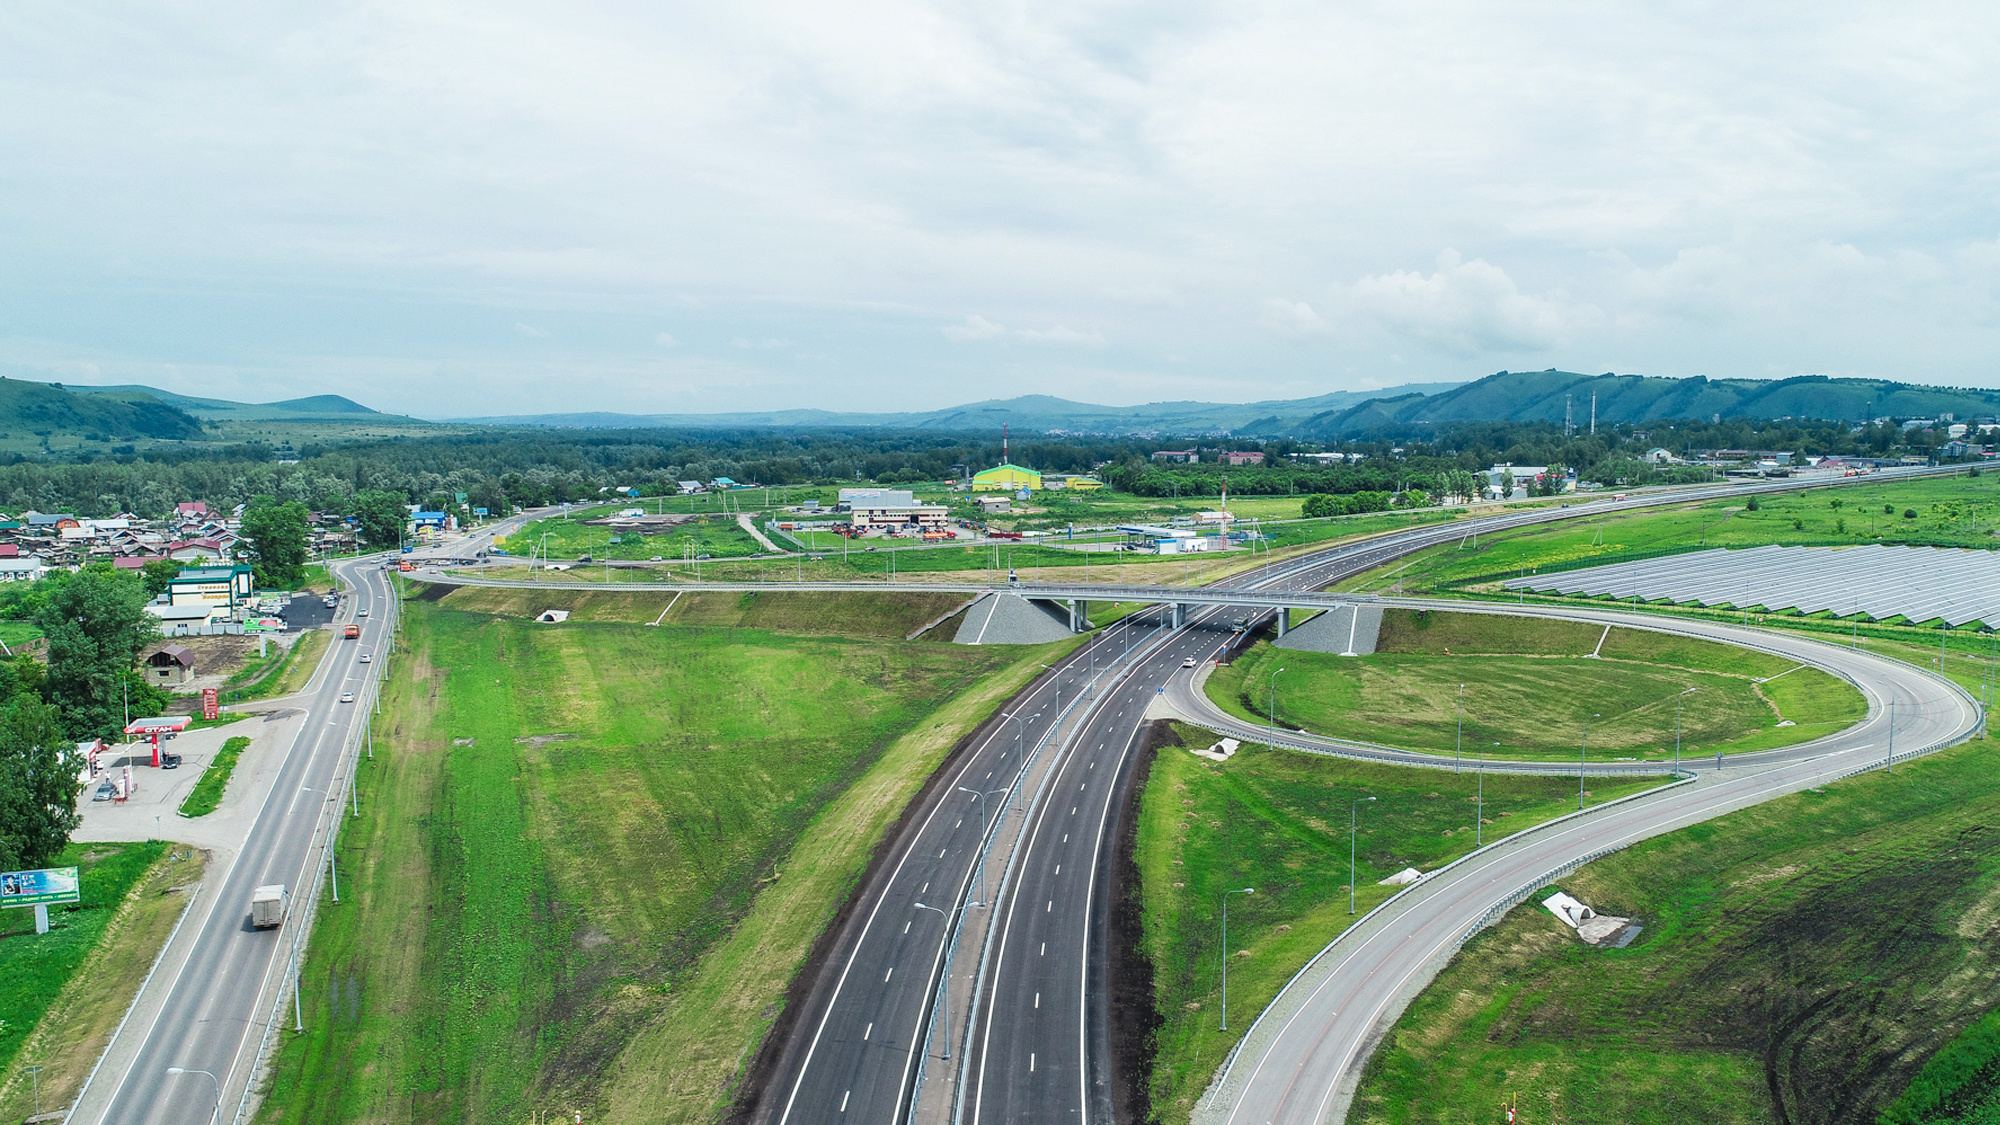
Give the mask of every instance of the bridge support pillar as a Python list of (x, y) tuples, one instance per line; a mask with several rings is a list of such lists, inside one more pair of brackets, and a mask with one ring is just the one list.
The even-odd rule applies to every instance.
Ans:
[(1280, 608), (1275, 611), (1276, 615), (1276, 638), (1281, 640), (1287, 635), (1289, 624), (1289, 609)]
[(1072, 633), (1083, 631), (1081, 621), (1083, 616), (1080, 612), (1079, 602), (1075, 599), (1068, 599), (1067, 604), (1069, 616), (1069, 627)]
[(1171, 618), (1171, 627), (1175, 629), (1181, 628), (1185, 625), (1186, 617), (1186, 604), (1176, 602), (1170, 604)]

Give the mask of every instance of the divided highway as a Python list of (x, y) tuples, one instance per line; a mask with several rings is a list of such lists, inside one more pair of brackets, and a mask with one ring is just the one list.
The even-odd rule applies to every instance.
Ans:
[[(988, 725), (911, 810), (832, 940), (832, 951), (796, 1006), (790, 1032), (760, 1090), (754, 1118), (764, 1125), (844, 1121), (1063, 1122), (1108, 1121), (1112, 1118), (1107, 996), (1103, 990), (1111, 835), (1147, 706), (1180, 676), (1188, 659), (1204, 660), (1227, 642), (1225, 604), (1191, 612), (1184, 629), (1163, 628), (1151, 614), (1122, 622), (1026, 689), (999, 717)], [(1423, 548), (1520, 526), (1703, 499), (1801, 487), (1788, 483), (1715, 487), (1507, 513), (1394, 533), (1302, 555), (1219, 584), (1248, 592), (1312, 591)], [(981, 805), (968, 791), (1006, 788), (1055, 722), (1058, 708), (1073, 707), (1092, 652), (1101, 666), (1130, 647), (1132, 658), (1104, 675), (1079, 716), (1066, 718), (1036, 769), (1031, 816), (1016, 847), (1014, 874), (991, 907), (970, 907)], [(993, 911), (991, 945), (955, 981), (982, 973), (968, 1036), (950, 1033), (951, 1058), (943, 1058), (944, 1037), (933, 1034), (950, 928), (967, 909), (980, 912), (965, 932), (975, 948), (986, 911)], [(619, 583), (619, 590), (988, 591), (986, 583)], [(1193, 601), (1157, 587), (1012, 585), (1001, 587), (1031, 597)], [(1294, 1108), (1329, 1091), (1344, 1063), (1312, 1057), (1299, 1068), (1284, 1120), (1320, 1120)], [(419, 577), (429, 582), (579, 590), (605, 589), (603, 583), (528, 582), (431, 571)], [(1479, 915), (1455, 900), (1439, 906), (1441, 916), (1470, 927)], [(1596, 826), (1619, 825), (1633, 803), (1590, 820)], [(1546, 855), (1576, 856), (1579, 842), (1563, 837)], [(991, 820), (1002, 797), (989, 794), (984, 816)], [(1495, 868), (1496, 887), (1519, 873)], [(948, 1101), (932, 1095), (950, 1077)]]
[[(230, 1121), (245, 1097), (293, 948), (320, 887), (321, 843), (340, 814), (351, 749), (365, 720), (378, 663), (357, 661), (362, 651), (385, 650), (395, 624), (395, 607), (377, 558), (333, 564), (347, 594), (335, 623), (361, 626), (360, 642), (334, 641), (313, 679), (319, 685), (288, 702), (306, 710), (306, 721), (284, 754), (281, 770), (241, 847), (223, 871), (211, 870), (187, 916), (78, 1099), (69, 1125), (179, 1125), (208, 1121), (220, 1100), (220, 1120)], [(293, 893), (290, 917), (281, 930), (258, 931), (249, 926), (249, 903), (253, 887), (284, 883)], [(350, 691), (358, 702), (339, 702)], [(214, 1074), (217, 1086), (198, 1073)], [(169, 1075), (170, 1066), (189, 1072)]]

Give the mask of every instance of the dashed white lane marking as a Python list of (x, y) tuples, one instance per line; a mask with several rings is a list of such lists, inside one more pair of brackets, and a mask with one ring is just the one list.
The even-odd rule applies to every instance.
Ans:
[(1046, 956), (1046, 942), (1041, 943), (1040, 951), (1039, 956)]
[(1061, 866), (1059, 863), (1055, 868), (1054, 874), (1059, 875)]
[(1045, 913), (1052, 913), (1052, 900), (1049, 900), (1047, 907), (1045, 909)]
[(844, 1092), (840, 1110), (839, 1112), (844, 1113), (851, 1095), (851, 1090)]
[(863, 1037), (864, 1041), (867, 1041), (872, 1033), (873, 1022), (869, 1022), (865, 1028)]
[(1039, 992), (1036, 992), (1034, 998), (1034, 1006), (1037, 1010), (1039, 1007)]
[(927, 880), (920, 889), (920, 894), (927, 892), (928, 884)]
[(1029, 1069), (1032, 1074), (1036, 1070), (1036, 1055), (1031, 1052), (1030, 1061), (1030, 1065)]
[(906, 921), (906, 926), (904, 932), (902, 933), (907, 934), (911, 928), (912, 922)]
[(887, 983), (893, 973), (893, 965), (886, 973), (885, 971), (884, 982)]

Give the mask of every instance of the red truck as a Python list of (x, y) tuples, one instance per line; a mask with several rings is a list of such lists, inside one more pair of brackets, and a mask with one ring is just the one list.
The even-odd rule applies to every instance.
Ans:
[(360, 635), (359, 625), (351, 624), (345, 627), (344, 634), (344, 639), (358, 639)]

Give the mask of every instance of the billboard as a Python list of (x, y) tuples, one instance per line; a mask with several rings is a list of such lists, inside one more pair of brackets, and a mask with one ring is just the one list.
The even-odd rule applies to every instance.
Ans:
[(201, 697), (203, 718), (209, 721), (213, 721), (219, 717), (219, 696), (218, 689), (212, 687), (202, 689)]
[(22, 907), (43, 904), (80, 902), (78, 868), (65, 868), (22, 871), (0, 873), (0, 908)]

